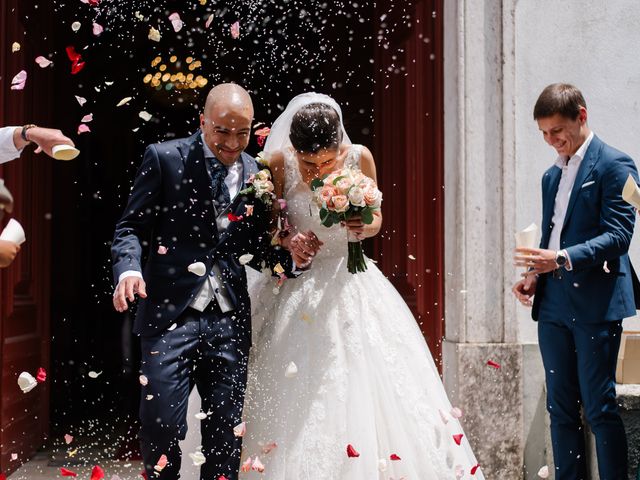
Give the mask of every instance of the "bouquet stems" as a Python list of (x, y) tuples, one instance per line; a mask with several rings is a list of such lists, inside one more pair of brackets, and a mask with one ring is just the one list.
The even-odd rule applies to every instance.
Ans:
[(349, 233), (348, 238), (348, 271), (353, 274), (366, 271), (367, 269), (362, 247), (361, 241), (353, 235)]

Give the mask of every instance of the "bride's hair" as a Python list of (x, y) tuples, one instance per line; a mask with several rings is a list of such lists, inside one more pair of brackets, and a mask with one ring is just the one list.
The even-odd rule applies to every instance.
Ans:
[(298, 110), (293, 116), (289, 135), (291, 143), (295, 150), (299, 152), (314, 154), (323, 149), (337, 149), (340, 145), (342, 141), (342, 126), (340, 117), (337, 111), (329, 105), (322, 103), (311, 103)]

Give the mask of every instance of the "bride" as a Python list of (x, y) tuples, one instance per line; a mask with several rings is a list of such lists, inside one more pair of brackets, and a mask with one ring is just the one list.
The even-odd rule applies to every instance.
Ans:
[[(314, 231), (323, 244), (310, 269), (294, 280), (288, 280), (278, 289), (267, 276), (251, 281), (254, 338), (244, 412), (245, 429), (241, 478), (263, 478), (267, 480), (438, 480), (466, 478), (485, 479), (458, 420), (459, 411), (452, 408), (420, 329), (401, 296), (371, 260), (366, 259), (367, 271), (351, 275), (347, 269), (347, 231), (361, 238), (375, 236), (383, 218), (378, 214), (370, 226), (354, 218), (345, 225), (322, 226), (309, 182), (346, 166), (360, 168), (364, 174), (376, 180), (374, 159), (367, 147), (352, 145), (343, 127), (339, 105), (329, 96), (309, 93), (295, 97), (274, 124), (265, 146), (278, 196), (288, 203), (288, 218), (296, 231)], [(195, 393), (190, 401), (188, 436), (182, 446), (184, 452), (194, 452), (199, 442), (197, 428), (198, 399)], [(180, 478), (194, 480), (199, 476), (190, 461), (184, 461)]]

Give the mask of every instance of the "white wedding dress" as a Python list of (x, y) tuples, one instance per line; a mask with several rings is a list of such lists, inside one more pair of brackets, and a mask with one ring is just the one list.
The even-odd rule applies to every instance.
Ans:
[[(254, 332), (244, 413), (247, 430), (244, 439), (242, 461), (258, 456), (265, 472), (240, 473), (240, 478), (272, 480), (410, 480), (485, 479), (480, 469), (470, 472), (477, 463), (465, 435), (459, 446), (453, 438), (463, 431), (452, 410), (429, 350), (412, 314), (400, 295), (371, 260), (367, 259), (367, 272), (352, 274), (347, 271), (347, 231), (339, 225), (328, 228), (321, 225), (310, 189), (302, 180), (294, 154), (290, 149), (285, 160), (285, 193), (291, 223), (300, 231), (313, 230), (324, 243), (309, 270), (296, 279), (285, 281), (277, 295), (273, 292), (274, 282), (263, 277), (254, 281), (251, 290)], [(183, 447), (185, 453), (194, 451), (199, 442), (192, 434), (197, 399), (192, 399), (189, 412), (190, 434)], [(353, 145), (345, 163), (359, 165), (360, 147)], [(346, 453), (348, 444), (360, 455), (352, 458)], [(262, 448), (274, 443), (278, 446), (265, 454)], [(197, 475), (187, 474), (183, 479), (196, 480)], [(182, 464), (192, 464), (187, 457)], [(400, 460), (390, 460), (395, 454)]]

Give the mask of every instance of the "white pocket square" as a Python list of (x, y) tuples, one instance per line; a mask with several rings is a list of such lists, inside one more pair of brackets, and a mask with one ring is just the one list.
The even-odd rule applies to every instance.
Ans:
[(591, 185), (595, 183), (595, 181), (591, 181), (584, 183), (581, 187), (581, 189)]

